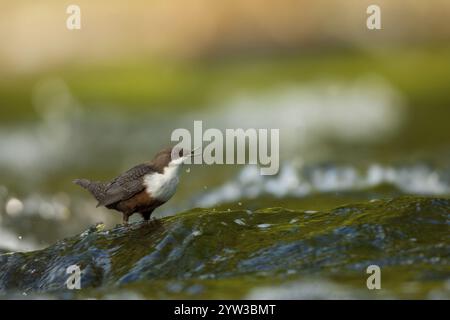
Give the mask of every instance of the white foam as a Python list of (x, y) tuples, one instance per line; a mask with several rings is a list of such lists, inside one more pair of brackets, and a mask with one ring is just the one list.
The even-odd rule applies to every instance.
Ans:
[(358, 169), (348, 166), (333, 166), (323, 167), (319, 166), (304, 168), (306, 167), (295, 168), (290, 162), (282, 165), (280, 174), (274, 177), (264, 176), (259, 175), (259, 171), (251, 166), (244, 167), (237, 178), (201, 196), (196, 202), (197, 206), (206, 207), (228, 202), (236, 201), (242, 198), (248, 197), (252, 198), (264, 195), (274, 196), (279, 198), (286, 197), (302, 197), (314, 193), (320, 193), (357, 190), (373, 187), (386, 183), (394, 186), (405, 193), (423, 195), (450, 195), (450, 181), (444, 178), (445, 174), (441, 174), (434, 169), (421, 164), (399, 167), (385, 166), (378, 164), (371, 165), (365, 169)]

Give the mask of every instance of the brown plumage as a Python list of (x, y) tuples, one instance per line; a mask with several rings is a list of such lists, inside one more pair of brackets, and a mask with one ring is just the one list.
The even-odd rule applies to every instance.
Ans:
[[(124, 224), (127, 224), (130, 216), (138, 211), (145, 220), (149, 220), (152, 213), (155, 209), (165, 203), (173, 194), (178, 183), (178, 168), (191, 153), (187, 157), (182, 149), (175, 150), (171, 148), (166, 148), (159, 152), (152, 161), (138, 165), (130, 169), (109, 182), (90, 181), (86, 179), (77, 179), (72, 182), (88, 190), (98, 201), (97, 207), (102, 206), (122, 212)], [(171, 159), (174, 154), (176, 159)]]

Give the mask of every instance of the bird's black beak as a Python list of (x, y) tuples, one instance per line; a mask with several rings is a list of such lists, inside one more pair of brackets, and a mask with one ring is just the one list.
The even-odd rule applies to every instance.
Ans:
[(200, 150), (200, 147), (198, 147), (194, 149), (190, 152), (190, 156), (193, 157), (200, 155), (202, 153), (196, 153), (194, 152), (198, 150), (199, 148)]

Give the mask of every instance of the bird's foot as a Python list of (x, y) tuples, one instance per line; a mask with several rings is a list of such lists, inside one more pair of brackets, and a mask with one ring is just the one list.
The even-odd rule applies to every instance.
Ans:
[(123, 218), (122, 225), (127, 228), (129, 227), (129, 223), (128, 221), (129, 217), (124, 215)]

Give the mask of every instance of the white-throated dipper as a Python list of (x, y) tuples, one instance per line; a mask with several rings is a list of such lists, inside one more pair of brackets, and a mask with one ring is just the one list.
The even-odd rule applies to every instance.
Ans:
[(72, 182), (88, 190), (98, 201), (97, 207), (104, 206), (109, 209), (117, 210), (123, 214), (123, 223), (128, 224), (129, 217), (134, 213), (139, 212), (145, 220), (149, 220), (151, 215), (154, 210), (169, 200), (175, 193), (179, 180), (179, 175), (181, 167), (185, 160), (194, 155), (194, 150), (190, 152), (186, 152), (180, 148), (174, 148), (170, 147), (162, 150), (156, 154), (152, 161), (141, 164), (134, 167), (109, 182), (104, 182), (90, 181), (86, 179), (77, 179)]

